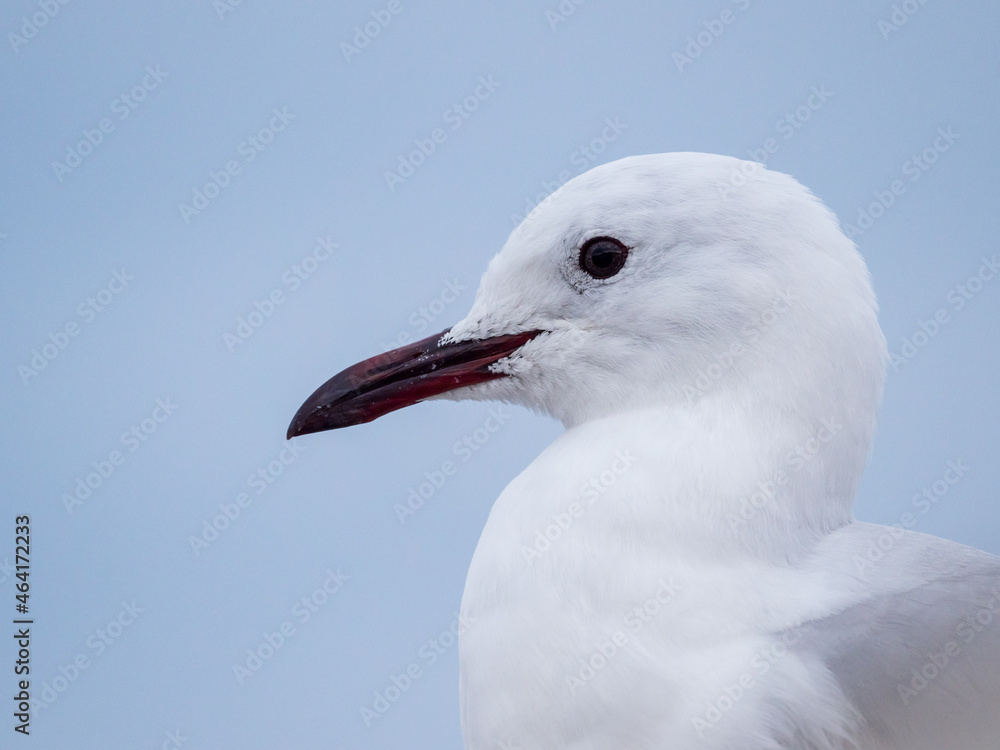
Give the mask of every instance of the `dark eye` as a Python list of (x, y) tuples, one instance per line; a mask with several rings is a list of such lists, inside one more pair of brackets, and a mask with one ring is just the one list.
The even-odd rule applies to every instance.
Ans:
[(580, 248), (580, 268), (593, 277), (599, 279), (605, 279), (616, 275), (623, 267), (628, 255), (628, 248), (616, 239), (608, 237), (597, 237), (589, 240)]

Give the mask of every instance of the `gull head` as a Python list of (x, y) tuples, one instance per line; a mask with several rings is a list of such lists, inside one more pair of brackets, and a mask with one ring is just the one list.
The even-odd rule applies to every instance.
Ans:
[(673, 153), (630, 157), (597, 167), (567, 182), (532, 211), (489, 264), (469, 314), (446, 332), (357, 364), (331, 379), (303, 404), (288, 430), (289, 437), (369, 421), (390, 411), (429, 398), (496, 400), (527, 406), (572, 426), (620, 413), (654, 408), (692, 414), (731, 410), (756, 416), (763, 425), (791, 420), (812, 426), (829, 417), (844, 423), (863, 462), (869, 448), (888, 357), (867, 267), (831, 212), (793, 178), (735, 158), (698, 153)]

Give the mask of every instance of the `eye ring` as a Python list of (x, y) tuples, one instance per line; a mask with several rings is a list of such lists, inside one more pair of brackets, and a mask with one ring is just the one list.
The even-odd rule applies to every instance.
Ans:
[(629, 249), (620, 241), (611, 237), (603, 236), (593, 238), (585, 242), (580, 249), (579, 264), (582, 270), (595, 279), (607, 279), (617, 274), (625, 264)]

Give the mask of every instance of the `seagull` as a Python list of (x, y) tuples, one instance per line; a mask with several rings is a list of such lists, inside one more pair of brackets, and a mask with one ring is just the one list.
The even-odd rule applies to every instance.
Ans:
[[(469, 314), (447, 331), (351, 366), (316, 389), (291, 421), (288, 437), (364, 423), (411, 404), (433, 398), (495, 400), (524, 406), (562, 421), (566, 430), (506, 487), (493, 506), (471, 562), (461, 603), (460, 688), (463, 739), (467, 750), (992, 750), (1000, 749), (1000, 557), (910, 530), (911, 524), (875, 525), (854, 520), (851, 507), (872, 443), (888, 357), (867, 266), (830, 211), (794, 178), (732, 157), (692, 153), (632, 156), (593, 168), (556, 189), (514, 230), (485, 273)], [(952, 461), (942, 481), (956, 482), (968, 468)]]

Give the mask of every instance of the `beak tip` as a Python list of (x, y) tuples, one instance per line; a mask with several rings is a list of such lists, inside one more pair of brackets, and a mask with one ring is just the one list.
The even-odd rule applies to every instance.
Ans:
[(317, 431), (310, 428), (309, 420), (300, 411), (293, 418), (286, 431), (286, 439), (290, 440), (297, 437)]
[(286, 439), (290, 440), (294, 438), (338, 428), (352, 423), (339, 421), (335, 419), (331, 419), (330, 415), (323, 416), (318, 414), (313, 404), (307, 401), (294, 416), (286, 431)]

